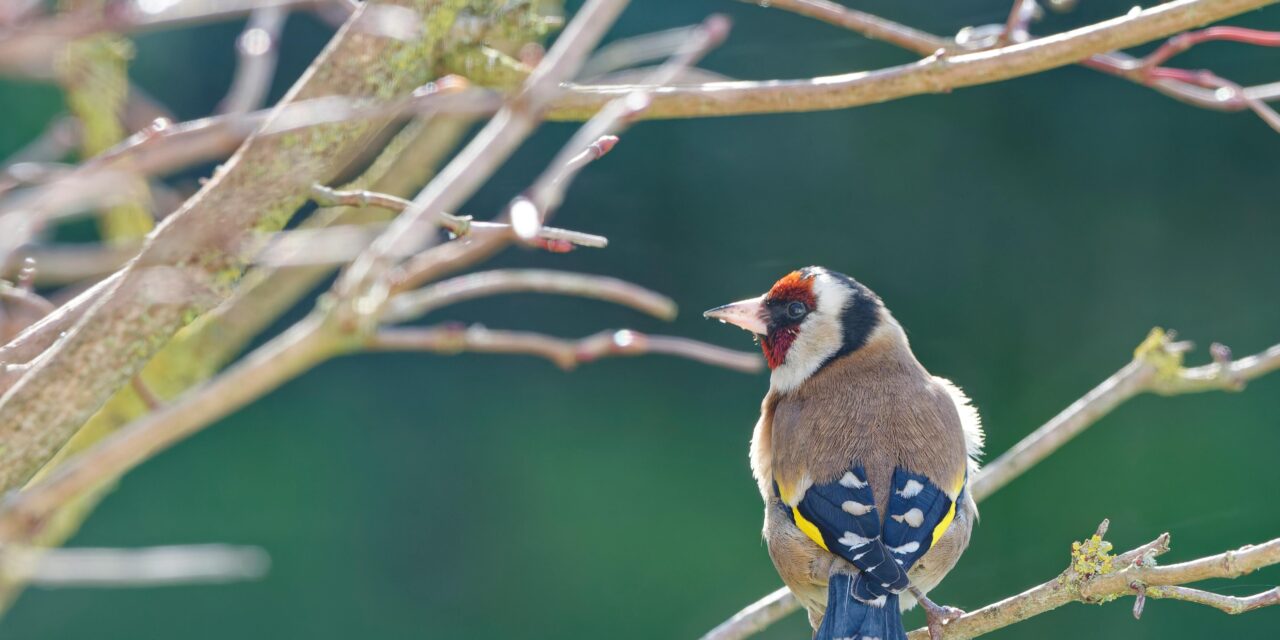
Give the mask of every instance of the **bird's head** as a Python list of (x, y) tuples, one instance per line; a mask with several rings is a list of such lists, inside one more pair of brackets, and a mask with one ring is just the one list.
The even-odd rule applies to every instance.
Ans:
[(704, 317), (720, 320), (751, 332), (757, 337), (773, 375), (772, 384), (777, 391), (786, 392), (794, 389), (829, 362), (862, 348), (887, 316), (880, 299), (872, 291), (848, 276), (819, 267), (808, 267), (790, 273), (779, 280), (763, 295), (718, 307), (705, 312)]

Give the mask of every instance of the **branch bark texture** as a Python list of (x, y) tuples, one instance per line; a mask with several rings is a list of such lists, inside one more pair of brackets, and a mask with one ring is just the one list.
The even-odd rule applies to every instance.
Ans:
[[(381, 128), (377, 122), (355, 121), (276, 135), (251, 137), (207, 185), (161, 226), (114, 286), (79, 319), (69, 335), (47, 351), (0, 400), (0, 491), (20, 487), (118, 389), (180, 328), (230, 295), (233, 285), (256, 248), (253, 232), (279, 230), (306, 199), (311, 183), (330, 181), (342, 167), (342, 159), (357, 151)], [(378, 99), (392, 98), (423, 84), (430, 77), (437, 48), (457, 12), (456, 3), (398, 1), (423, 12), (427, 36), (413, 43), (373, 36), (351, 28), (359, 13), (348, 22), (282, 103), (336, 93)]]

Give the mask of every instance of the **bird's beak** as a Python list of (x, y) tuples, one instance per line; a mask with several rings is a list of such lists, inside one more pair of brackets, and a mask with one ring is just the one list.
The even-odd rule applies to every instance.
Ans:
[(703, 314), (705, 318), (714, 319), (737, 326), (758, 335), (766, 335), (768, 331), (766, 319), (767, 313), (764, 303), (764, 295), (753, 298), (739, 301), (708, 310)]

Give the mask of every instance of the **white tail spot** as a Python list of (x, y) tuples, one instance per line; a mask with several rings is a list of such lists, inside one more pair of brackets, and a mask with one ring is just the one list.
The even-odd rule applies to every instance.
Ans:
[(908, 480), (903, 489), (897, 493), (903, 497), (909, 499), (918, 495), (923, 490), (924, 486), (919, 482), (913, 479), (912, 480)]
[(898, 522), (904, 522), (909, 526), (914, 528), (923, 525), (923, 512), (918, 508), (914, 508), (901, 515), (892, 515), (891, 518)]
[(851, 551), (855, 549), (866, 545), (872, 541), (872, 539), (860, 536), (851, 532), (846, 531), (838, 541), (841, 544), (848, 546)]
[(913, 541), (898, 547), (889, 548), (894, 554), (908, 554), (917, 551), (920, 547), (920, 542)]
[(845, 473), (843, 477), (839, 480), (839, 484), (847, 488), (859, 489), (867, 487), (867, 482), (858, 478), (852, 471)]
[(873, 510), (872, 506), (867, 505), (854, 501), (845, 501), (842, 505), (842, 510), (855, 516), (861, 516), (865, 515)]

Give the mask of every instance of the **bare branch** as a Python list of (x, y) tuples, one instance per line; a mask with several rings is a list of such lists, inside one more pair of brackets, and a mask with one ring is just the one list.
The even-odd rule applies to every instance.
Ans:
[(536, 333), (492, 330), (479, 326), (446, 325), (426, 328), (386, 328), (375, 333), (365, 347), (373, 350), (426, 351), (449, 354), (464, 352), (526, 354), (546, 358), (565, 370), (606, 357), (651, 354), (671, 355), (744, 372), (756, 372), (762, 368), (762, 361), (756, 354), (736, 351), (679, 337), (648, 335), (629, 330), (606, 331), (578, 340), (567, 340)]
[[(504, 217), (514, 222), (523, 217), (524, 237), (530, 237), (543, 225), (559, 204), (568, 182), (584, 164), (608, 151), (612, 146), (611, 138), (648, 108), (651, 93), (698, 61), (706, 52), (724, 39), (729, 26), (727, 19), (713, 15), (700, 25), (691, 41), (649, 76), (650, 85), (637, 87), (605, 105), (580, 128), (523, 196), (517, 198), (510, 203)], [(390, 288), (392, 292), (401, 292), (466, 266), (495, 253), (507, 244), (512, 238), (496, 235), (469, 243), (453, 243), (420, 253), (391, 273)]]
[(315, 129), (324, 125), (355, 125), (372, 120), (397, 118), (409, 113), (486, 111), (493, 96), (487, 91), (467, 92), (467, 82), (456, 76), (444, 76), (417, 88), (408, 97), (369, 104), (355, 98), (328, 96), (296, 101), (266, 110), (217, 116), (175, 125), (162, 119), (77, 167), (51, 175), (38, 187), (10, 195), (0, 208), (0, 258), (14, 250), (39, 231), (48, 220), (113, 201), (137, 199), (120, 186), (137, 178), (181, 170), (190, 165), (226, 156), (252, 134), (262, 138), (293, 131)]
[(1258, 608), (1280, 604), (1280, 588), (1273, 588), (1252, 596), (1238, 597), (1219, 594), (1193, 588), (1177, 586), (1166, 586), (1154, 588), (1140, 587), (1148, 597), (1187, 601), (1216, 608), (1228, 614), (1235, 615), (1247, 612)]
[(237, 39), (236, 46), (238, 58), (236, 72), (227, 95), (220, 105), (218, 111), (224, 113), (243, 113), (258, 108), (264, 104), (274, 76), (278, 53), (278, 41), (289, 13), (283, 6), (269, 6), (252, 12), (244, 30)]
[(312, 319), (300, 323), (249, 355), (212, 381), (105, 439), (97, 446), (55, 470), (50, 476), (12, 496), (0, 512), (0, 539), (10, 541), (20, 540), (39, 530), (48, 514), (85, 492), (135, 467), (161, 450), (268, 392), (338, 351), (339, 345), (325, 339), (318, 329), (318, 320)]
[[(13, 540), (38, 530), (46, 516), (75, 497), (131, 469), (154, 454), (269, 391), (329, 356), (360, 346), (349, 334), (339, 305), (324, 305), (321, 309), (254, 352), (210, 382), (119, 431), (17, 495), (0, 513), (0, 539)], [(561, 80), (573, 73), (626, 3), (619, 0), (591, 0), (575, 17), (512, 106), (504, 109), (440, 175), (366, 254), (372, 259), (364, 262), (376, 288), (384, 272), (377, 269), (381, 260), (389, 257), (405, 233), (416, 231), (422, 223), (433, 226), (441, 211), (450, 208), (477, 186), (534, 126), (541, 106), (547, 103)], [(52, 357), (41, 357), (0, 400), (0, 423), (35, 441), (0, 452), (0, 475), (10, 488), (26, 480), (30, 472), (44, 463), (70, 432), (84, 421), (80, 415), (68, 416), (67, 401), (41, 402), (40, 393), (82, 385), (50, 384), (32, 380), (36, 373), (50, 374), (47, 365)], [(111, 327), (138, 325), (152, 332), (174, 332), (180, 326), (174, 312), (184, 315), (197, 303), (177, 305), (145, 304), (129, 313), (142, 314), (132, 320), (111, 317)], [(334, 286), (336, 299), (354, 304), (361, 314), (379, 309), (366, 310), (364, 279), (351, 277), (352, 288), (343, 289), (343, 279)], [(127, 348), (132, 361), (110, 370), (114, 375), (132, 376), (155, 348)], [(120, 304), (128, 298), (110, 294), (76, 325), (78, 333), (108, 303)], [(164, 248), (179, 256), (203, 255), (201, 248), (183, 247)], [(362, 65), (376, 49), (366, 42), (363, 54), (343, 62)], [(341, 46), (331, 46), (317, 64), (344, 56)], [(19, 419), (5, 420), (6, 404), (17, 405)], [(18, 394), (33, 389), (36, 397), (30, 401)], [(64, 351), (75, 335), (53, 347)], [(41, 410), (22, 414), (24, 403)], [(309, 177), (303, 191), (322, 179)], [(143, 260), (133, 261), (125, 277)], [(361, 78), (369, 78), (368, 69), (360, 68)], [(74, 400), (85, 401), (83, 389)], [(93, 378), (102, 387), (100, 371)], [(115, 389), (101, 389), (104, 398)], [(23, 421), (35, 423), (23, 431)], [(87, 364), (74, 358), (76, 368)], [(308, 73), (304, 79), (325, 75)], [(358, 259), (347, 272), (363, 263)], [(157, 327), (157, 315), (166, 323)], [(226, 216), (246, 213), (231, 210)], [(16, 444), (11, 433), (7, 445)], [(95, 348), (90, 340), (82, 347)], [(273, 185), (259, 185), (269, 191)]]
[[(1213, 578), (1235, 578), (1263, 567), (1280, 564), (1280, 539), (1178, 564), (1160, 566), (1146, 560), (1167, 550), (1167, 533), (1160, 537), (1166, 545), (1152, 550), (1159, 540), (1119, 556), (1110, 555), (1111, 545), (1096, 533), (1091, 539), (1073, 544), (1072, 563), (1063, 574), (1043, 584), (1001, 601), (966, 614), (944, 625), (945, 638), (955, 640), (976, 637), (1057, 608), (1071, 602), (1102, 603), (1120, 596), (1143, 594), (1147, 598), (1171, 598), (1206, 604), (1233, 614), (1280, 603), (1275, 589), (1247, 598), (1235, 598), (1177, 586)], [(909, 634), (910, 639), (921, 640), (928, 637), (928, 629), (918, 629)]]
[[(311, 184), (333, 179), (356, 150), (382, 131), (385, 121), (334, 124), (289, 136), (256, 136), (250, 139), (213, 179), (151, 236), (145, 249), (106, 290), (106, 295), (91, 303), (69, 333), (34, 363), (0, 398), (0, 433), (7, 445), (0, 453), (0, 489), (13, 489), (25, 483), (115, 391), (124, 385), (182, 326), (228, 297), (240, 272), (258, 248), (245, 239), (254, 232), (281, 228), (306, 198)], [(412, 56), (412, 65), (391, 54), (416, 46), (343, 28), (285, 99), (285, 104), (340, 92), (352, 96), (397, 95), (422, 85), (434, 62), (433, 56)], [(452, 15), (427, 16), (428, 22), (452, 25)], [(178, 297), (155, 298), (157, 291), (179, 293)], [(429, 11), (445, 11), (449, 5), (428, 4)]]
[(268, 555), (260, 548), (211, 544), (124, 549), (75, 548), (71, 549), (45, 549), (7, 546), (0, 555), (0, 573), (5, 581), (20, 580), (48, 588), (75, 587), (152, 587), (178, 584), (219, 583), (259, 579), (265, 575), (269, 565)]
[(431, 234), (443, 214), (456, 208), (486, 180), (529, 134), (541, 119), (543, 111), (557, 93), (561, 83), (572, 77), (626, 5), (626, 0), (590, 0), (577, 14), (543, 60), (530, 75), (519, 94), (490, 121), (414, 200), (364, 254), (356, 259), (339, 279), (335, 290), (343, 299), (365, 298), (365, 312), (377, 312), (385, 302), (386, 290), (381, 280), (402, 257), (430, 244)]
[[(365, 190), (341, 191), (315, 184), (312, 188), (312, 199), (322, 206), (340, 205), (358, 207), (373, 206), (399, 212), (408, 207), (411, 201), (399, 197)], [(537, 236), (545, 241), (543, 248), (557, 252), (564, 252), (575, 246), (602, 248), (608, 246), (608, 239), (602, 236), (552, 227), (542, 227)], [(510, 232), (510, 224), (476, 221), (470, 216), (460, 216), (442, 212), (440, 225), (459, 238), (473, 233)]]
[(1154, 329), (1145, 341), (1135, 351), (1135, 359), (985, 467), (975, 479), (972, 488), (975, 498), (980, 500), (994, 493), (1082, 432), (1122, 403), (1143, 392), (1172, 395), (1213, 390), (1239, 390), (1245, 382), (1280, 368), (1280, 345), (1274, 346), (1261, 353), (1225, 365), (1218, 363), (1187, 369), (1182, 367), (1183, 354), (1189, 345), (1173, 342), (1169, 335), (1160, 329)]
[(1041, 10), (1035, 0), (1014, 0), (1014, 5), (1006, 21), (1005, 30), (1001, 38), (1004, 43), (1015, 43), (1024, 42), (1030, 39), (1029, 26)]
[(314, 7), (328, 4), (337, 0), (221, 0), (213, 1), (171, 3), (158, 12), (142, 10), (136, 2), (113, 3), (110, 11), (68, 11), (33, 23), (0, 30), (0, 72), (40, 78), (49, 77), (53, 72), (52, 65), (62, 47), (69, 41), (102, 32), (126, 33), (176, 27), (238, 18), (254, 10), (269, 7)]
[(799, 607), (799, 603), (787, 587), (782, 587), (748, 606), (701, 637), (701, 640), (741, 640), (757, 634), (790, 614)]
[(142, 243), (132, 245), (126, 244), (113, 245), (97, 244), (69, 244), (29, 245), (10, 255), (8, 262), (0, 271), (0, 277), (13, 277), (25, 261), (32, 260), (38, 267), (34, 281), (37, 286), (62, 285), (100, 278), (113, 273), (139, 252)]
[[(649, 118), (671, 118), (810, 111), (854, 107), (927, 93), (944, 92), (968, 86), (991, 83), (1085, 61), (1091, 56), (1130, 47), (1275, 3), (1276, 0), (1175, 0), (1167, 3), (1052, 36), (990, 50), (928, 58), (918, 62), (885, 69), (798, 80), (738, 81), (667, 87), (654, 92), (652, 107), (643, 114)], [(635, 88), (631, 86), (576, 85), (547, 115), (553, 119), (577, 119), (594, 112), (610, 100)]]
[(865, 37), (883, 41), (926, 56), (955, 44), (953, 41), (871, 14), (856, 10), (829, 0), (771, 0), (765, 4), (753, 0), (740, 0), (754, 4), (789, 11), (859, 33)]
[(482, 297), (518, 292), (566, 295), (598, 299), (629, 307), (661, 319), (671, 320), (676, 314), (676, 305), (670, 298), (625, 281), (609, 277), (548, 270), (522, 269), (484, 271), (448, 279), (420, 289), (396, 295), (390, 300), (382, 321), (389, 324), (404, 322), (453, 304)]

